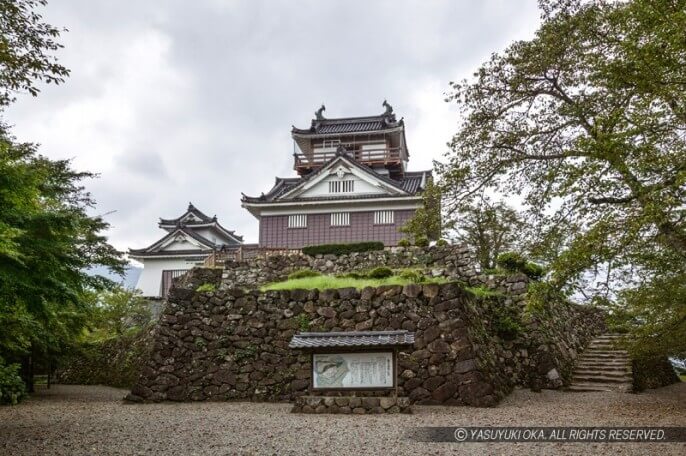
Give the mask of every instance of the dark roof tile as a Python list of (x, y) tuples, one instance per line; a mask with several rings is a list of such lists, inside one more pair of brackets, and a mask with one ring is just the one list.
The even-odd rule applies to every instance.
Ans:
[(414, 345), (414, 333), (404, 330), (397, 330), (395, 331), (363, 331), (341, 332), (302, 333), (294, 335), (289, 345), (290, 348), (315, 348), (338, 347), (348, 347), (352, 348), (359, 347)]

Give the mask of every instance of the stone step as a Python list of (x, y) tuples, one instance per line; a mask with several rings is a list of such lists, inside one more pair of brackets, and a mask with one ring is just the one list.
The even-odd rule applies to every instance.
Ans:
[(579, 359), (593, 358), (602, 359), (613, 359), (622, 361), (630, 359), (628, 354), (621, 354), (602, 352), (595, 352), (591, 353), (585, 353), (580, 356)]
[(612, 365), (592, 363), (579, 363), (575, 365), (574, 370), (598, 370), (603, 371), (622, 372), (631, 373), (632, 371), (630, 366), (626, 365)]
[(607, 369), (587, 368), (583, 368), (577, 367), (573, 372), (573, 376), (583, 376), (594, 375), (612, 377), (619, 377), (624, 378), (631, 374), (624, 369)]
[(599, 358), (597, 359), (589, 358), (584, 359), (578, 359), (575, 365), (584, 364), (593, 364), (602, 366), (617, 367), (631, 366), (630, 362), (618, 360), (611, 360)]
[(572, 384), (577, 383), (586, 383), (590, 382), (599, 383), (631, 383), (633, 378), (629, 375), (627, 375), (616, 377), (603, 375), (587, 374), (583, 375), (579, 375), (573, 374), (572, 379)]
[(622, 349), (622, 346), (616, 343), (590, 343), (586, 349), (586, 350), (601, 349)]
[(622, 356), (628, 356), (627, 352), (623, 350), (600, 349), (591, 349), (583, 352), (582, 351), (582, 356), (585, 355), (604, 354), (608, 354)]

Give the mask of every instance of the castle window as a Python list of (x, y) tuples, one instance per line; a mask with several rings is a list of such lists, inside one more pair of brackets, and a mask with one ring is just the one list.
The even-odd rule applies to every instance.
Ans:
[(350, 213), (346, 212), (341, 212), (339, 213), (331, 213), (330, 226), (350, 226)]
[(386, 210), (381, 211), (374, 211), (374, 225), (379, 225), (394, 224), (394, 211)]
[(307, 214), (298, 214), (296, 215), (288, 215), (288, 228), (307, 228)]
[(354, 180), (343, 180), (341, 181), (331, 181), (327, 184), (329, 184), (329, 193), (350, 193), (354, 192)]

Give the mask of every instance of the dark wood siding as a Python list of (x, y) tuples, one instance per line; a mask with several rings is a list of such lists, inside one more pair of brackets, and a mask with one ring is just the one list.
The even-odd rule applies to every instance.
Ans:
[(332, 243), (342, 243), (362, 241), (380, 241), (389, 246), (395, 246), (403, 236), (398, 230), (414, 215), (414, 210), (396, 210), (394, 216), (394, 223), (387, 225), (374, 225), (374, 212), (350, 212), (350, 226), (330, 226), (330, 214), (308, 214), (307, 228), (288, 228), (288, 216), (263, 216), (260, 220), (260, 247), (297, 249), (305, 246)]

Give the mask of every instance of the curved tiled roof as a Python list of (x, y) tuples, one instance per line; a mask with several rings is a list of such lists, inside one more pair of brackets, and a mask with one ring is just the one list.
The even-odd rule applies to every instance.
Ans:
[(315, 348), (344, 347), (346, 348), (384, 346), (413, 345), (415, 340), (414, 334), (406, 330), (397, 330), (395, 331), (362, 331), (340, 332), (325, 332), (315, 333), (307, 332), (294, 335), (289, 345), (289, 348)]
[[(345, 155), (345, 159), (372, 175), (376, 178), (410, 194), (411, 197), (423, 191), (422, 183), (431, 178), (431, 171), (422, 171), (406, 172), (401, 179), (393, 179), (387, 176), (379, 174), (372, 168), (357, 161)], [(258, 197), (252, 197), (243, 195), (243, 202), (272, 202), (318, 174), (328, 166), (328, 164), (341, 157), (334, 157), (317, 171), (306, 176), (297, 178), (277, 178), (273, 187), (266, 193)], [(305, 198), (294, 198), (288, 200), (290, 201), (305, 201), (349, 199), (362, 199), (386, 197), (389, 196), (388, 195), (345, 195), (325, 196)]]
[(304, 129), (292, 127), (292, 133), (298, 135), (327, 134), (337, 134), (361, 132), (368, 132), (381, 131), (393, 129), (404, 126), (403, 120), (397, 121), (394, 114), (381, 114), (383, 115), (372, 116), (328, 119), (313, 119), (310, 128)]

